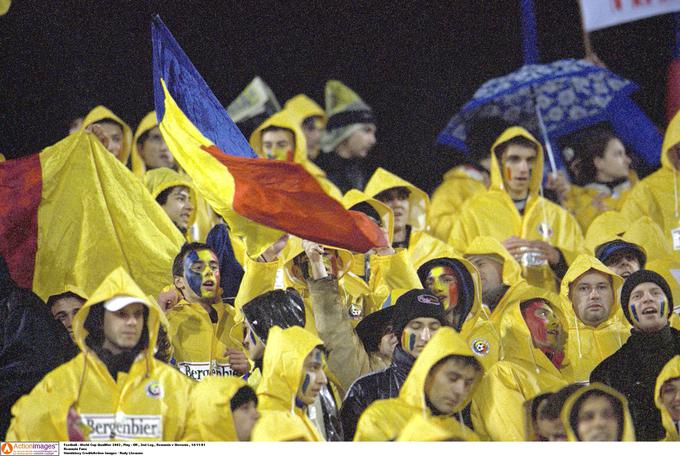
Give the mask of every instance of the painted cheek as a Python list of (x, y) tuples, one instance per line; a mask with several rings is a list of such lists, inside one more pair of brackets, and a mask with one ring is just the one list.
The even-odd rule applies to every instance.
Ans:
[(411, 330), (405, 329), (402, 333), (401, 340), (401, 346), (409, 351), (412, 351), (415, 345), (416, 340), (416, 336)]
[(302, 393), (305, 394), (306, 394), (309, 387), (311, 383), (311, 378), (309, 374), (307, 373), (305, 373), (305, 375), (302, 386)]
[(447, 307), (445, 308), (450, 309), (457, 307), (458, 301), (458, 284), (459, 283), (455, 282), (449, 285), (448, 290), (449, 301)]
[(253, 331), (251, 329), (249, 332), (249, 337), (254, 347), (257, 343), (256, 337)]
[(666, 306), (666, 302), (665, 299), (661, 298), (659, 301), (659, 315), (662, 319), (664, 317), (665, 313)]
[(504, 169), (506, 181), (507, 180), (509, 181), (512, 180), (512, 173), (511, 169), (507, 164)]
[(636, 305), (631, 303), (630, 305), (629, 303), (629, 310), (631, 315), (634, 320), (635, 321), (640, 322), (640, 319), (638, 314), (637, 307)]
[(199, 258), (195, 251), (193, 251), (186, 256), (184, 260), (184, 277), (192, 291), (199, 296), (201, 295), (202, 274), (195, 272), (191, 270), (191, 265), (195, 262), (199, 260)]

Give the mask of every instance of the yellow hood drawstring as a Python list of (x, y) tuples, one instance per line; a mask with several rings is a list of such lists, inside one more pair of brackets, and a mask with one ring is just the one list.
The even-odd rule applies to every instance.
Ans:
[(574, 319), (576, 330), (577, 343), (578, 349), (578, 355), (580, 360), (583, 356), (582, 355), (581, 345), (580, 334), (578, 318), (574, 312)]
[(675, 206), (674, 215), (676, 219), (679, 217), (678, 206), (678, 199), (677, 178), (677, 171), (674, 166), (673, 168), (674, 186), (674, 200)]
[(83, 370), (81, 374), (78, 390), (77, 396), (75, 401), (73, 405), (75, 409), (76, 408), (80, 398), (82, 391), (84, 383), (84, 380), (87, 368), (87, 359), (89, 352), (89, 350), (85, 350), (84, 355), (84, 361)]
[[(481, 308), (487, 319), (492, 329), (495, 333), (500, 334), (500, 330), (497, 329), (494, 324), (491, 318), (491, 316), (486, 306), (482, 305)], [(499, 352), (503, 354), (503, 338), (499, 338), (499, 343), (500, 347)]]
[(528, 338), (529, 339), (530, 353), (531, 351), (532, 358), (535, 368), (536, 373), (540, 375), (540, 370), (538, 366), (536, 359), (535, 361), (534, 347), (532, 338), (530, 332)]

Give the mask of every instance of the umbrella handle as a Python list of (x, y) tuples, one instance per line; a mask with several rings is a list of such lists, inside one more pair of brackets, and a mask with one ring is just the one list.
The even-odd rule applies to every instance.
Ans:
[[(549, 139), (547, 130), (543, 121), (543, 118), (538, 105), (535, 100), (534, 103), (540, 132), (544, 143), (545, 144), (546, 154), (548, 157), (552, 172), (552, 173), (556, 173), (557, 169), (552, 148), (551, 144)], [(533, 93), (533, 86), (532, 91)]]

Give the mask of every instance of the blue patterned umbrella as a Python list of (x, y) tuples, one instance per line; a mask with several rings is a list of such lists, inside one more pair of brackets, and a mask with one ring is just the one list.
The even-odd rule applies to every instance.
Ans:
[[(499, 117), (511, 123), (521, 125), (541, 137), (545, 142), (547, 138), (553, 139), (590, 125), (611, 119), (607, 110), (611, 102), (621, 96), (627, 96), (639, 88), (636, 84), (617, 75), (606, 69), (582, 60), (566, 59), (547, 64), (526, 64), (513, 73), (487, 81), (478, 89), (471, 100), (452, 118), (436, 140), (441, 143), (467, 152), (465, 144), (467, 126), (472, 120), (488, 117)], [(540, 132), (538, 111), (543, 121), (546, 131)]]

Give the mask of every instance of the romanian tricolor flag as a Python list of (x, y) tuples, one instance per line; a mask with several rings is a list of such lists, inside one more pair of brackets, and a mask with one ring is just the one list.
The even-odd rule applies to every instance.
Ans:
[(156, 111), (161, 132), (175, 159), (193, 180), (197, 190), (228, 223), (233, 233), (245, 240), (247, 253), (252, 257), (256, 257), (285, 232), (309, 240), (358, 252), (365, 252), (373, 247), (387, 245), (387, 240), (382, 231), (363, 214), (346, 210), (335, 200), (325, 193), (314, 178), (300, 165), (296, 163), (258, 158), (234, 123), (159, 17), (155, 16), (152, 25), (154, 93)]
[(33, 155), (0, 163), (0, 253), (8, 264), (11, 276), (19, 286), (31, 289), (42, 298), (65, 291), (66, 284), (76, 286), (88, 294), (95, 290), (109, 273), (118, 267), (123, 267), (147, 294), (155, 295), (172, 280), (172, 261), (183, 243), (181, 234), (139, 180), (105, 148), (92, 134), (80, 131)]

